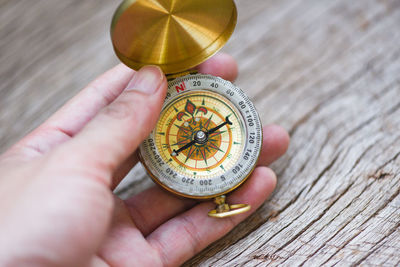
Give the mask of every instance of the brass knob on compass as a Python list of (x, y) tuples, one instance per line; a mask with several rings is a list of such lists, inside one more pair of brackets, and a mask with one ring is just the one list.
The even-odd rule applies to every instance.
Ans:
[(216, 218), (223, 218), (232, 216), (246, 212), (250, 210), (251, 206), (247, 204), (238, 204), (230, 205), (225, 202), (226, 200), (226, 195), (221, 195), (223, 196), (219, 196), (214, 199), (214, 203), (217, 205), (216, 208), (208, 213), (208, 216)]

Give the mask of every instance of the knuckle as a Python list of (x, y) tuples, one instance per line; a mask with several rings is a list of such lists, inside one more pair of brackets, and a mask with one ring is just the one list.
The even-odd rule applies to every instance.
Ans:
[(152, 111), (153, 105), (151, 105), (151, 101), (148, 101), (147, 97), (137, 93), (133, 92), (126, 91), (122, 95), (109, 105), (103, 110), (104, 115), (111, 117), (115, 119), (135, 119), (139, 124), (142, 120), (147, 122), (146, 118)]
[(197, 253), (201, 250), (201, 239), (199, 235), (198, 236), (197, 226), (190, 217), (186, 215), (182, 215), (181, 220), (182, 229), (186, 232), (188, 238), (189, 244), (190, 249), (191, 247), (192, 255), (194, 255)]
[(114, 125), (114, 127), (120, 127), (121, 131), (123, 129), (129, 131), (135, 128), (135, 136), (143, 138), (149, 134), (149, 130), (154, 126), (158, 117), (154, 113), (159, 111), (154, 101), (143, 95), (133, 92), (128, 92), (123, 93), (120, 97), (108, 106), (104, 108), (98, 116), (98, 120), (100, 124)]
[(131, 101), (129, 101), (124, 98), (120, 98), (108, 106), (103, 110), (103, 114), (108, 117), (110, 117), (116, 119), (124, 119), (128, 118), (132, 116), (134, 112), (134, 103)]

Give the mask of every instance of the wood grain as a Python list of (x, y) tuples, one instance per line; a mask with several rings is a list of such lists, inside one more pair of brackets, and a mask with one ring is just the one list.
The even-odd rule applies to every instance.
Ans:
[[(238, 4), (239, 14), (238, 28), (225, 50), (236, 57), (240, 66), (240, 75), (237, 84), (249, 94), (257, 106), (264, 124), (277, 123), (287, 128), (293, 138), (288, 154), (272, 166), (279, 176), (278, 186), (272, 197), (253, 215), (224, 238), (210, 246), (185, 265), (216, 266), (250, 266), (283, 265), (290, 266), (343, 265), (400, 266), (400, 9), (400, 0), (335, 1), (307, 0), (239, 0)], [(1, 0), (0, 5), (0, 78), (0, 152), (4, 150), (43, 121), (95, 77), (117, 63), (109, 39), (109, 21), (119, 1), (91, 0), (82, 1), (74, 0), (57, 1), (43, 0), (31, 1), (27, 0), (13, 1)], [(116, 190), (119, 195), (125, 198), (153, 185), (139, 165), (130, 174)]]

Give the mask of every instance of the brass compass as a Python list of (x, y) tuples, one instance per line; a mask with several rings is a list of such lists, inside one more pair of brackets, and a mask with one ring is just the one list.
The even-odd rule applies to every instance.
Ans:
[(217, 206), (215, 210), (209, 211), (209, 216), (221, 218), (241, 213), (250, 210), (250, 205), (244, 204), (227, 205), (225, 195), (239, 187), (250, 175), (256, 166), (262, 146), (262, 126), (257, 112), (253, 104), (243, 91), (230, 82), (217, 77), (197, 73), (191, 69), (215, 54), (227, 41), (233, 32), (237, 19), (237, 11), (233, 0), (126, 0), (117, 9), (112, 22), (111, 35), (115, 52), (122, 62), (136, 70), (146, 65), (158, 65), (167, 75), (169, 81), (167, 95), (157, 126), (140, 147), (140, 160), (154, 181), (168, 191), (179, 196), (195, 199), (213, 199)]

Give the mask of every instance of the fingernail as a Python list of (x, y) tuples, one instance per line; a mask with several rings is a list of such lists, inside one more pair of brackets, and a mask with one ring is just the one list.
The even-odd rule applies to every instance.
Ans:
[(140, 69), (134, 76), (127, 86), (126, 90), (132, 91), (136, 91), (147, 94), (152, 94), (156, 92), (160, 86), (164, 78), (164, 75), (161, 69), (157, 66), (145, 66)]

